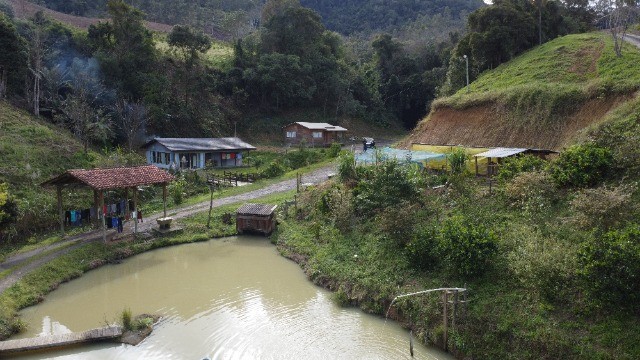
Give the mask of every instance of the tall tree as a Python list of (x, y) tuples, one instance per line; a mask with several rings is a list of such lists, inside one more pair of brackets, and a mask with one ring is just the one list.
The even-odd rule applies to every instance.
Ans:
[(130, 103), (125, 100), (121, 100), (116, 103), (115, 107), (116, 125), (120, 130), (124, 137), (129, 151), (133, 151), (137, 139), (147, 123), (148, 117), (146, 107), (140, 103)]
[(88, 34), (91, 45), (96, 49), (108, 82), (117, 87), (123, 95), (129, 98), (138, 99), (142, 98), (146, 76), (152, 69), (156, 59), (156, 52), (152, 35), (144, 26), (144, 14), (121, 0), (109, 0), (108, 9), (112, 21), (108, 23), (101, 23), (90, 26)]
[(23, 79), (26, 70), (27, 58), (27, 49), (25, 40), (19, 35), (13, 23), (2, 13), (0, 13), (0, 49), (3, 49), (0, 52), (0, 99), (5, 98), (10, 87), (17, 87)]

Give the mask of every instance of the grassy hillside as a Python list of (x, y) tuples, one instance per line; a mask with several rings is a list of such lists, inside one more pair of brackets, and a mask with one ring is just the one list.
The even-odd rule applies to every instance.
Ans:
[(607, 112), (629, 99), (640, 86), (640, 50), (629, 44), (625, 44), (623, 57), (619, 58), (614, 55), (612, 42), (608, 35), (603, 33), (592, 33), (566, 36), (546, 43), (482, 75), (470, 84), (469, 89), (463, 88), (453, 96), (436, 100), (432, 106), (432, 111), (428, 118), (422, 121), (405, 144), (416, 142), (440, 144), (449, 143), (480, 146), (534, 147), (560, 149), (568, 144), (577, 132), (601, 120)]
[[(23, 110), (19, 110), (6, 102), (0, 100), (0, 150), (3, 160), (0, 164), (0, 183), (8, 183), (9, 194), (15, 199), (18, 208), (17, 221), (7, 232), (10, 238), (17, 236), (21, 237), (46, 228), (55, 223), (55, 192), (44, 190), (39, 184), (70, 168), (88, 168), (105, 161), (101, 155), (91, 152), (84, 154), (82, 145), (67, 131), (32, 116)], [(78, 194), (68, 194), (64, 201), (79, 205), (90, 200), (91, 192), (78, 192)]]
[(67, 131), (36, 118), (24, 111), (17, 109), (6, 102), (0, 102), (0, 152), (3, 156), (3, 160), (0, 164), (0, 182), (5, 182), (9, 184), (13, 193), (20, 194), (46, 180), (53, 175), (61, 172), (71, 167), (86, 165), (86, 159), (82, 151), (82, 145)]

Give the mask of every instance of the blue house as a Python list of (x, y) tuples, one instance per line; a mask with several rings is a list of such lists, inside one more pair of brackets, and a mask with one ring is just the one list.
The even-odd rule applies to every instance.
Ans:
[(156, 138), (146, 143), (143, 147), (146, 151), (147, 164), (152, 164), (165, 169), (201, 169), (206, 166), (213, 167), (235, 167), (243, 165), (243, 158), (245, 158), (249, 151), (257, 148), (235, 136), (229, 138)]

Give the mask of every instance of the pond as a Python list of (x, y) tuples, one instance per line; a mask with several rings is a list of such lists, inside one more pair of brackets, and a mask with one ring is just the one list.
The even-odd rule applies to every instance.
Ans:
[[(363, 313), (360, 309), (339, 307), (331, 300), (331, 293), (310, 283), (297, 264), (280, 256), (274, 246), (266, 238), (238, 236), (160, 249), (138, 255), (116, 265), (104, 266), (61, 286), (46, 297), (43, 303), (23, 310), (20, 314), (29, 327), (28, 331), (13, 338), (82, 331), (117, 322), (123, 309), (129, 308), (133, 314), (149, 313), (163, 316), (151, 335), (137, 346), (108, 343), (85, 345), (62, 350), (15, 357), (21, 359), (202, 359), (206, 357), (213, 359), (409, 359), (409, 333), (394, 322)], [(433, 348), (423, 346), (415, 342), (415, 359), (453, 359), (450, 355)]]

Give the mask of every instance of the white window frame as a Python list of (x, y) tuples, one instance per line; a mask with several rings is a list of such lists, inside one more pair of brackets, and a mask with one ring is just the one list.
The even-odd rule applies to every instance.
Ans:
[(286, 137), (289, 138), (295, 138), (297, 136), (296, 131), (287, 131), (286, 133)]
[(320, 131), (316, 132), (315, 130), (313, 133), (312, 131), (312, 137), (315, 139), (321, 139), (323, 137), (323, 133)]

